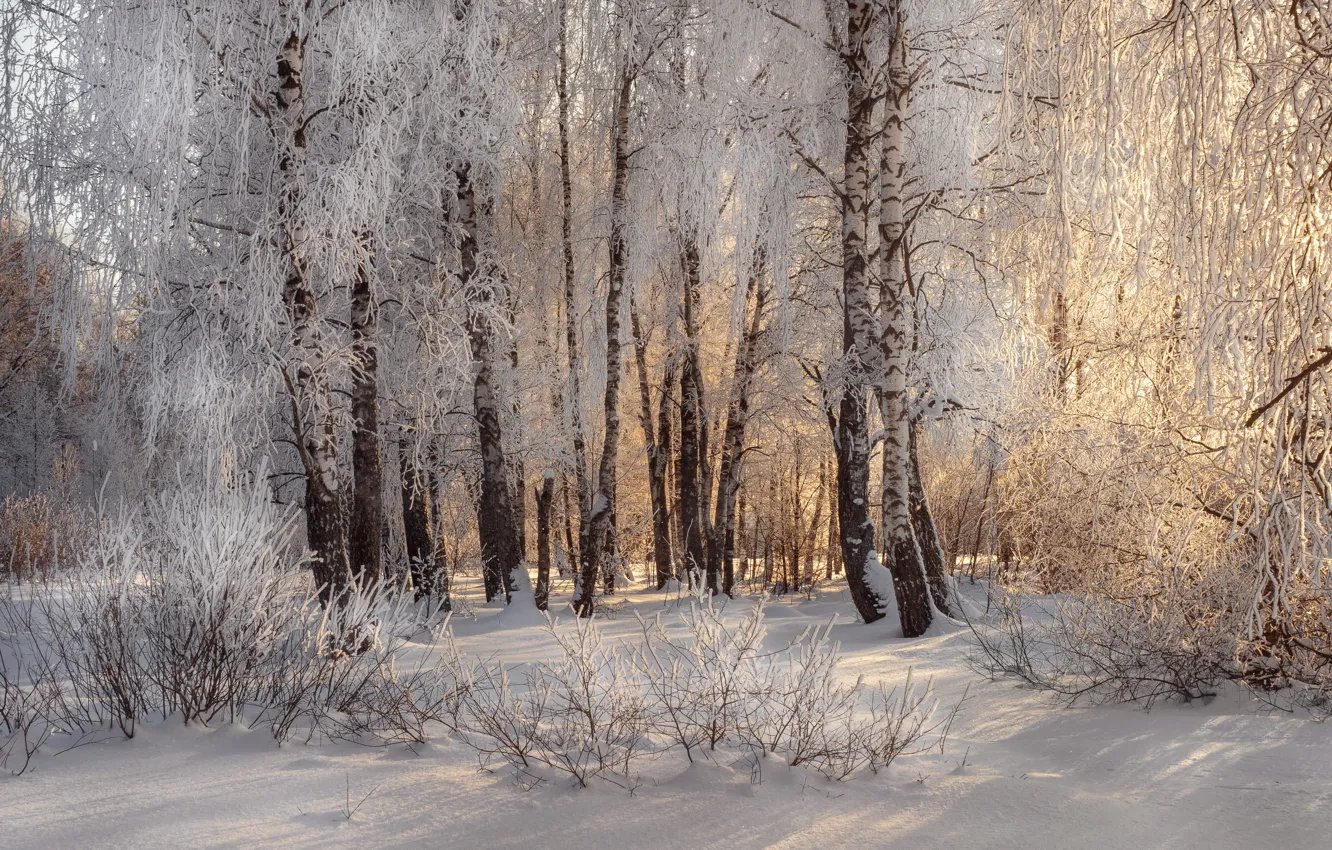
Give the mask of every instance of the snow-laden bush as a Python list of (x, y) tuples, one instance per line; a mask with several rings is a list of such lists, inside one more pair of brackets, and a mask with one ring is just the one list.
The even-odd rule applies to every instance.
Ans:
[(1128, 702), (1149, 706), (1163, 699), (1193, 700), (1212, 696), (1227, 681), (1248, 689), (1258, 698), (1283, 708), (1306, 705), (1319, 717), (1332, 710), (1332, 585), (1328, 582), (1325, 490), (1308, 489), (1312, 481), (1298, 464), (1266, 494), (1257, 486), (1262, 474), (1229, 474), (1179, 428), (1131, 427), (1105, 412), (1071, 431), (1058, 418), (1032, 430), (1004, 461), (991, 508), (999, 538), (988, 551), (997, 556), (989, 577), (1004, 600), (995, 615), (975, 625), (975, 666), (987, 674), (1015, 676), (1071, 702)]
[(1246, 678), (1235, 636), (1240, 629), (1234, 604), (1227, 605), (1223, 596), (1234, 596), (1234, 588), (1205, 585), (1199, 582), (1114, 598), (1092, 593), (1036, 598), (1013, 593), (996, 601), (995, 612), (986, 623), (973, 623), (972, 667), (989, 676), (1012, 676), (1051, 692), (1069, 703), (1136, 703), (1149, 707), (1163, 699), (1195, 700), (1213, 697), (1223, 682)]
[(261, 487), (184, 490), (154, 500), (143, 511), (104, 515), (93, 528), (82, 559), (49, 582), (15, 589), (0, 605), (0, 733), (0, 755), (56, 733), (79, 734), (110, 727), (132, 737), (139, 722), (175, 715), (189, 722), (240, 721), (266, 724), (280, 742), (299, 732), (337, 736), (372, 736), (380, 740), (424, 740), (426, 720), (434, 717), (448, 687), (432, 668), (397, 669), (404, 642), (433, 612), (421, 610), (398, 586), (383, 580), (354, 585), (329, 605), (322, 605), (292, 546), (294, 520), (273, 507)]
[(761, 649), (766, 632), (763, 605), (757, 604), (733, 626), (726, 623), (722, 611), (709, 599), (680, 612), (685, 636), (673, 638), (659, 617), (641, 623), (643, 638), (635, 653), (636, 664), (653, 698), (652, 727), (659, 738), (683, 749), (690, 762), (698, 755), (711, 758), (719, 749), (735, 748), (756, 766), (769, 756), (779, 756), (789, 767), (808, 766), (833, 779), (845, 779), (864, 766), (877, 771), (901, 755), (919, 752), (942, 743), (961, 703), (950, 711), (940, 711), (931, 682), (917, 688), (909, 671), (902, 689), (868, 688), (860, 677), (850, 683), (839, 679), (840, 648), (831, 638), (832, 623), (805, 631), (790, 642), (770, 652)]
[(632, 787), (634, 760), (645, 752), (649, 704), (643, 685), (623, 655), (605, 644), (593, 621), (579, 618), (565, 631), (549, 620), (545, 628), (561, 652), (554, 662), (538, 662), (519, 675), (518, 687), (504, 664), (466, 663), (454, 649), (444, 656), (458, 687), (452, 723), (454, 730), (486, 760), (498, 755), (527, 777), (540, 768), (552, 769), (570, 777), (579, 787), (587, 787), (596, 777), (624, 787)]
[(530, 782), (543, 768), (558, 771), (583, 788), (597, 778), (631, 789), (637, 780), (633, 767), (640, 758), (680, 750), (689, 762), (727, 757), (747, 764), (758, 779), (763, 765), (775, 757), (791, 767), (806, 766), (841, 781), (862, 768), (878, 771), (899, 756), (942, 745), (957, 709), (940, 711), (930, 683), (918, 688), (909, 678), (902, 689), (867, 689), (862, 681), (844, 682), (838, 678), (839, 649), (829, 636), (831, 626), (809, 630), (778, 650), (764, 651), (764, 616), (761, 604), (732, 625), (709, 600), (680, 612), (685, 634), (674, 636), (658, 618), (640, 621), (641, 637), (621, 651), (605, 645), (594, 622), (580, 619), (566, 628), (549, 621), (546, 627), (561, 653), (555, 662), (534, 664), (520, 672), (500, 664), (466, 662), (450, 644), (444, 660), (458, 686), (449, 723), (459, 736), (481, 755), (483, 764), (499, 756)]

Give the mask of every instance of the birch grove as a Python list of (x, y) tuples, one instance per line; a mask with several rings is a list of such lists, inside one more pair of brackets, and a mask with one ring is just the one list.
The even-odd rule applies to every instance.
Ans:
[[(1320, 2), (1117, 3), (1104, 0), (260, 0), (50, 0), (7, 12), (0, 159), (0, 383), (7, 530), (28, 515), (49, 537), (96, 504), (255, 486), (302, 519), (290, 553), (328, 611), (373, 583), (393, 586), (419, 604), (466, 610), (474, 603), (613, 615), (625, 588), (728, 598), (846, 593), (860, 620), (909, 639), (1046, 597), (1063, 600), (1034, 661), (1024, 634), (992, 628), (980, 642), (989, 664), (1062, 692), (1132, 694), (1187, 655), (1176, 690), (1201, 693), (1228, 679), (1315, 704), (1332, 690), (1332, 485), (1329, 481), (1328, 176), (1332, 169), (1332, 19)], [(983, 583), (993, 604), (979, 615), (962, 602), (958, 585)]]

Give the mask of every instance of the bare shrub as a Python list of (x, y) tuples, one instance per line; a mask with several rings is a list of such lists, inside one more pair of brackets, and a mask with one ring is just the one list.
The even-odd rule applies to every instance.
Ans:
[(0, 768), (9, 770), (16, 775), (22, 774), (28, 767), (32, 758), (51, 733), (51, 726), (46, 720), (45, 690), (39, 687), (23, 684), (18, 673), (7, 660), (4, 653), (0, 653)]
[(760, 603), (735, 626), (728, 626), (710, 598), (701, 596), (681, 610), (679, 617), (686, 627), (686, 640), (673, 639), (664, 627), (659, 614), (651, 620), (638, 619), (643, 636), (633, 658), (657, 709), (653, 716), (653, 731), (682, 748), (691, 763), (698, 749), (712, 751), (736, 736), (743, 707), (752, 687), (765, 630)]
[[(403, 587), (386, 581), (352, 586), (338, 601), (324, 609), (310, 603), (300, 626), (290, 630), (268, 673), (267, 683), (255, 700), (261, 721), (267, 723), (278, 742), (286, 741), (300, 731), (308, 741), (315, 736), (379, 744), (422, 743), (428, 738), (427, 724), (447, 718), (455, 685), (446, 668), (428, 660), (439, 641), (416, 648), (416, 663), (400, 667), (411, 636), (439, 611), (438, 605), (422, 608)], [(359, 635), (355, 642), (365, 650), (346, 652), (347, 634)]]
[(630, 664), (613, 649), (607, 647), (592, 620), (577, 619), (566, 631), (548, 619), (547, 631), (561, 652), (555, 662), (534, 664), (521, 675), (522, 688), (514, 688), (509, 671), (501, 664), (465, 664), (455, 651), (446, 657), (457, 672), (459, 702), (453, 725), (463, 739), (485, 758), (499, 756), (524, 773), (543, 766), (567, 775), (578, 787), (586, 787), (598, 778), (628, 789), (634, 788), (633, 761), (644, 752), (648, 722), (648, 699)]
[(996, 620), (987, 625), (973, 624), (972, 667), (989, 676), (1012, 676), (1053, 693), (1068, 703), (1136, 703), (1148, 708), (1163, 699), (1193, 700), (1213, 697), (1222, 682), (1239, 678), (1233, 625), (1215, 609), (1181, 597), (1201, 591), (1195, 587), (1171, 591), (1166, 598), (1131, 597), (1116, 599), (1090, 595), (1029, 599), (1013, 596), (1000, 600)]
[(840, 648), (831, 638), (832, 623), (807, 630), (776, 650), (762, 650), (765, 633), (763, 606), (755, 605), (736, 625), (729, 625), (710, 599), (684, 609), (679, 616), (686, 629), (684, 638), (671, 637), (659, 618), (641, 621), (642, 639), (634, 652), (635, 666), (650, 698), (649, 726), (665, 748), (681, 747), (691, 762), (698, 757), (713, 758), (719, 749), (737, 750), (757, 766), (765, 756), (776, 755), (790, 767), (807, 766), (840, 781), (863, 767), (882, 768), (898, 757), (940, 744), (960, 706), (940, 714), (930, 682), (918, 689), (909, 675), (901, 692), (881, 685), (866, 698), (867, 689), (861, 679), (848, 682), (839, 678)]

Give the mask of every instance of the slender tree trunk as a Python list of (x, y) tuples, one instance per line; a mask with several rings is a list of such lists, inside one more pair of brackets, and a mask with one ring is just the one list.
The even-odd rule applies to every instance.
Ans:
[(881, 304), (883, 368), (879, 399), (884, 431), (882, 494), (882, 560), (891, 572), (904, 637), (918, 637), (929, 628), (933, 615), (923, 559), (912, 527), (909, 480), (911, 428), (908, 408), (907, 373), (911, 334), (905, 262), (905, 237), (903, 207), (905, 156), (904, 124), (909, 97), (910, 73), (906, 65), (905, 30), (900, 0), (888, 0), (886, 12), (889, 37), (888, 94), (884, 101), (885, 118), (880, 169), (881, 208), (879, 225), (882, 292)]
[(359, 264), (352, 291), (350, 324), (352, 337), (352, 379), (351, 410), (354, 421), (353, 444), (353, 496), (348, 545), (351, 570), (363, 580), (375, 581), (382, 575), (383, 485), (377, 407), (378, 397), (377, 374), (377, 305), (372, 281), (373, 251), (370, 234), (364, 233), (360, 240), (363, 257)]
[(548, 609), (550, 586), (551, 556), (551, 542), (550, 538), (551, 512), (553, 502), (555, 474), (553, 470), (548, 470), (544, 473), (542, 487), (537, 493), (537, 537), (538, 559), (537, 583), (535, 591), (535, 600), (537, 609), (543, 611)]
[(739, 553), (740, 559), (739, 569), (736, 573), (737, 581), (745, 581), (747, 575), (749, 558), (746, 504), (743, 489), (738, 495), (735, 526), (733, 539), (734, 543), (733, 551)]
[[(640, 419), (644, 434), (648, 462), (653, 551), (656, 585), (659, 590), (674, 576), (670, 543), (669, 508), (667, 501), (665, 469), (668, 455), (657, 441), (654, 431), (650, 389), (647, 376), (646, 349), (647, 341), (642, 332), (640, 320), (635, 306), (631, 298), (630, 312), (636, 363), (638, 374), (641, 408)], [(673, 381), (675, 357), (668, 355), (666, 366), (666, 381)]]
[[(685, 332), (681, 378), (681, 417), (678, 506), (681, 516), (684, 545), (684, 569), (692, 574), (702, 572), (706, 567), (699, 488), (702, 456), (700, 442), (702, 429), (700, 396), (701, 392), (697, 330), (695, 320), (696, 306), (699, 284), (700, 260), (696, 238), (691, 234), (685, 236), (681, 256), (684, 284), (682, 315)], [(719, 591), (719, 576), (710, 570), (707, 575), (708, 592), (715, 594)]]
[(772, 543), (771, 538), (771, 519), (764, 528), (763, 545), (763, 571), (761, 579), (761, 584), (765, 589), (771, 586), (772, 582), (773, 574)]
[(628, 211), (629, 123), (633, 76), (626, 67), (621, 76), (617, 98), (613, 137), (613, 165), (610, 244), (606, 308), (606, 375), (604, 405), (605, 428), (604, 443), (598, 473), (596, 494), (589, 517), (589, 531), (575, 604), (579, 616), (589, 617), (593, 615), (597, 575), (614, 556), (616, 512), (616, 478), (619, 442), (619, 387), (621, 375), (620, 315), (627, 260), (626, 232)]
[[(526, 476), (522, 453), (523, 433), (522, 400), (517, 388), (517, 380), (519, 365), (518, 336), (515, 332), (511, 337), (508, 354), (510, 370), (510, 420), (513, 424), (512, 444), (507, 452), (511, 477), (510, 491), (513, 495), (512, 508), (519, 562), (526, 561), (527, 555), (526, 520)], [(511, 326), (516, 325), (516, 298), (506, 279), (505, 292)]]
[[(579, 575), (586, 573), (589, 555), (590, 512), (592, 504), (591, 485), (587, 461), (587, 446), (582, 424), (580, 362), (576, 315), (575, 271), (572, 238), (573, 199), (569, 143), (568, 44), (568, 0), (559, 0), (559, 68), (556, 81), (558, 105), (559, 150), (561, 185), (561, 237), (563, 265), (565, 326), (569, 385), (569, 423), (572, 445), (572, 458), (578, 510), (578, 544), (575, 550), (571, 539), (567, 540), (571, 556), (576, 552)], [(568, 512), (568, 493), (565, 487), (566, 516), (570, 521), (573, 515)]]
[(742, 454), (749, 415), (749, 402), (751, 387), (758, 363), (758, 343), (766, 291), (759, 281), (765, 271), (761, 254), (756, 254), (746, 289), (746, 308), (752, 298), (755, 302), (752, 318), (741, 315), (741, 340), (736, 350), (736, 359), (725, 428), (723, 433), (714, 521), (709, 534), (708, 573), (710, 586), (716, 582), (717, 573), (721, 572), (721, 590), (729, 596), (733, 591), (735, 579), (734, 567), (736, 504), (740, 487)]
[[(679, 385), (679, 369), (671, 377), (670, 386), (665, 387), (659, 410), (659, 441), (668, 448), (667, 472), (668, 476), (668, 494), (674, 494), (676, 501), (669, 516), (674, 552), (683, 553), (685, 548), (684, 539), (684, 526), (678, 500), (680, 473), (680, 444), (679, 427), (680, 403), (678, 395)], [(688, 579), (687, 571), (680, 563), (677, 567), (677, 575), (683, 580)]]
[[(837, 505), (837, 488), (834, 486), (828, 490), (828, 525), (826, 578), (830, 580), (839, 572), (839, 539)], [(826, 461), (821, 461), (821, 468), (826, 468)]]
[(790, 533), (791, 571), (793, 592), (798, 592), (801, 588), (801, 538), (803, 531), (803, 513), (800, 495), (801, 489), (800, 458), (797, 450), (795, 461), (795, 472), (791, 494), (791, 518)]
[(447, 581), (438, 569), (432, 539), (431, 514), (431, 495), (424, 476), (420, 472), (415, 462), (413, 449), (405, 429), (399, 433), (399, 459), (401, 479), (401, 493), (406, 551), (416, 599), (438, 594), (443, 600), (446, 609), (449, 604)]
[[(874, 99), (870, 84), (874, 73), (868, 55), (868, 43), (875, 23), (874, 0), (848, 0), (847, 36), (841, 57), (847, 84), (847, 109), (842, 207), (844, 333), (843, 352), (854, 363), (874, 364), (873, 349), (878, 342), (873, 313), (870, 305), (866, 235), (869, 188), (869, 154), (872, 143)], [(875, 530), (869, 511), (869, 473), (870, 447), (865, 389), (857, 382), (851, 382), (843, 391), (836, 417), (830, 417), (837, 460), (838, 512), (842, 558), (853, 602), (864, 623), (874, 622), (884, 616), (889, 600), (882, 595), (883, 589), (867, 580), (868, 557), (874, 543)]]
[(291, 328), (292, 362), (283, 371), (290, 399), (293, 431), (304, 471), (306, 528), (309, 545), (314, 554), (311, 566), (322, 599), (326, 604), (343, 593), (350, 579), (331, 392), (325, 365), (329, 356), (304, 250), (308, 237), (303, 221), (303, 208), (307, 142), (303, 75), (305, 56), (305, 39), (294, 26), (282, 47), (277, 64), (277, 93), (278, 115), (285, 134), (279, 168), (282, 184), (278, 202), (286, 273), (281, 294)]
[(562, 495), (563, 521), (566, 555), (566, 564), (572, 570), (576, 571), (575, 564), (579, 563), (579, 552), (575, 542), (576, 531), (574, 527), (577, 517), (571, 505), (569, 479), (566, 474), (562, 479)]
[[(717, 430), (714, 417), (710, 415), (706, 403), (706, 393), (700, 367), (695, 380), (698, 398), (699, 430), (699, 500), (701, 528), (705, 549), (712, 533), (711, 514), (713, 507), (713, 458), (711, 446), (717, 443)], [(729, 351), (723, 358), (723, 363), (730, 360)]]
[(500, 411), (495, 372), (496, 353), (492, 317), (497, 307), (494, 278), (479, 266), (481, 217), (489, 211), (479, 209), (470, 168), (464, 165), (458, 172), (457, 215), (455, 224), (460, 230), (460, 271), (467, 298), (469, 339), (474, 366), (473, 397), (482, 465), (480, 498), (477, 504), (478, 526), (486, 601), (502, 594), (508, 599), (513, 588), (514, 571), (521, 562), (508, 477), (509, 469), (504, 452)]
[[(668, 344), (672, 347), (663, 368), (662, 387), (657, 410), (657, 445), (660, 458), (661, 497), (664, 512), (663, 523), (663, 532), (666, 536), (666, 545), (672, 552), (679, 551), (678, 515), (671, 511), (670, 498), (674, 482), (672, 476), (673, 466), (672, 459), (675, 455), (676, 438), (674, 426), (677, 412), (674, 393), (678, 382), (679, 362), (672, 335), (668, 333)], [(672, 578), (681, 578), (672, 556), (671, 568)]]
[(822, 514), (827, 484), (827, 478), (826, 465), (821, 461), (819, 469), (818, 489), (815, 501), (815, 508), (813, 517), (809, 527), (808, 537), (809, 545), (806, 551), (805, 578), (806, 584), (812, 586), (815, 580), (815, 560), (818, 547), (817, 543), (819, 529), (822, 524)]
[(947, 616), (956, 616), (946, 568), (945, 555), (931, 511), (921, 475), (918, 448), (920, 423), (913, 423), (910, 430), (909, 455), (909, 490), (912, 527), (920, 548), (931, 598), (937, 610)]
[(777, 498), (778, 494), (777, 474), (769, 474), (769, 491), (768, 506), (769, 514), (764, 524), (763, 545), (763, 557), (764, 569), (762, 579), (762, 584), (765, 589), (771, 585), (773, 577), (773, 547), (776, 518), (780, 516), (781, 510), (780, 504)]
[(1052, 378), (1057, 399), (1062, 403), (1066, 397), (1068, 387), (1073, 371), (1073, 357), (1070, 345), (1070, 322), (1068, 302), (1062, 282), (1056, 285), (1052, 300), (1052, 310), (1050, 334), (1050, 345), (1055, 357), (1055, 366)]
[(602, 591), (604, 595), (613, 595), (616, 591), (616, 577), (622, 572), (623, 562), (618, 543), (618, 515), (612, 515), (610, 522), (606, 530), (602, 548), (604, 553), (600, 569), (600, 575), (602, 583)]

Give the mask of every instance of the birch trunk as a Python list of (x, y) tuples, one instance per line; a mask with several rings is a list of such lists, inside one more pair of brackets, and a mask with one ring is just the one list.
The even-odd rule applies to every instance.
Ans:
[[(873, 134), (874, 97), (871, 88), (872, 70), (866, 49), (875, 21), (873, 0), (848, 0), (847, 31), (841, 57), (847, 90), (847, 109), (842, 204), (843, 294), (844, 307), (843, 348), (848, 367), (863, 369), (878, 343), (873, 313), (870, 306), (866, 236), (869, 184), (868, 163)], [(868, 556), (874, 544), (875, 528), (869, 512), (869, 475), (870, 447), (865, 389), (859, 380), (853, 377), (845, 386), (833, 427), (837, 466), (838, 513), (842, 558), (853, 602), (866, 624), (882, 618), (888, 603), (866, 579)]]
[(923, 560), (912, 526), (909, 477), (911, 429), (908, 407), (907, 370), (911, 331), (905, 263), (903, 188), (905, 157), (905, 120), (911, 76), (906, 66), (904, 21), (900, 0), (889, 0), (886, 8), (887, 30), (890, 34), (887, 95), (884, 101), (885, 116), (880, 167), (881, 206), (879, 224), (882, 295), (882, 380), (879, 395), (884, 434), (882, 492), (882, 560), (891, 572), (904, 637), (921, 636), (929, 627), (933, 616)]
[(487, 212), (479, 208), (470, 166), (459, 168), (455, 226), (459, 228), (460, 270), (464, 289), (467, 293), (469, 343), (474, 364), (473, 398), (482, 466), (481, 495), (477, 505), (478, 525), (485, 593), (487, 602), (502, 594), (508, 599), (513, 588), (513, 572), (519, 565), (520, 557), (502, 435), (501, 412), (496, 383), (493, 318), (496, 307), (494, 279), (480, 266), (481, 218)]
[(351, 570), (363, 580), (378, 580), (382, 573), (382, 528), (383, 512), (382, 473), (377, 406), (378, 399), (377, 306), (372, 276), (374, 258), (370, 234), (364, 233), (360, 239), (363, 258), (358, 267), (352, 291), (350, 323), (352, 339), (352, 377), (351, 410), (354, 422), (353, 441), (353, 494), (348, 545)]
[[(686, 236), (681, 253), (681, 264), (684, 282), (682, 315), (685, 332), (681, 377), (680, 438), (680, 453), (678, 471), (678, 507), (681, 517), (684, 546), (684, 570), (692, 575), (703, 572), (706, 566), (701, 518), (699, 483), (702, 458), (700, 440), (703, 425), (700, 413), (700, 377), (697, 331), (694, 319), (699, 283), (700, 259), (696, 239), (691, 235)], [(707, 576), (707, 588), (714, 595), (719, 591), (718, 575), (709, 569)]]
[(535, 590), (535, 603), (538, 610), (544, 611), (548, 609), (550, 586), (551, 558), (551, 537), (550, 532), (555, 476), (554, 470), (547, 470), (544, 474), (542, 486), (537, 493), (537, 537), (538, 563), (537, 582)]
[(708, 572), (710, 587), (720, 571), (722, 592), (731, 595), (735, 581), (734, 561), (735, 543), (736, 504), (740, 488), (742, 455), (749, 416), (750, 391), (758, 363), (757, 349), (766, 292), (759, 280), (765, 272), (762, 256), (757, 254), (746, 288), (746, 305), (754, 298), (754, 312), (747, 322), (742, 315), (742, 339), (737, 349), (731, 393), (722, 441), (714, 519), (709, 537)]
[[(647, 341), (642, 332), (638, 313), (631, 298), (630, 312), (641, 403), (640, 420), (644, 435), (648, 463), (651, 518), (656, 585), (659, 590), (673, 577), (665, 468), (668, 454), (656, 440), (653, 424), (650, 387), (647, 376), (646, 347)], [(666, 366), (666, 382), (672, 381), (676, 362), (673, 356), (668, 356)]]
[(284, 135), (279, 171), (282, 182), (278, 203), (283, 253), (286, 266), (282, 295), (290, 327), (295, 362), (284, 367), (283, 373), (290, 399), (292, 426), (304, 472), (306, 525), (309, 548), (313, 551), (312, 570), (325, 605), (342, 593), (350, 580), (331, 391), (326, 370), (329, 354), (305, 255), (306, 231), (302, 222), (307, 143), (303, 73), (305, 57), (305, 37), (294, 27), (282, 46), (277, 65), (276, 115)]
[[(569, 423), (573, 453), (572, 462), (576, 492), (578, 528), (577, 561), (581, 575), (587, 557), (591, 492), (586, 441), (582, 425), (581, 410), (582, 399), (579, 366), (580, 357), (576, 318), (575, 271), (572, 241), (572, 181), (569, 144), (568, 44), (568, 0), (559, 0), (559, 68), (557, 76), (558, 124), (562, 214), (561, 229), (564, 293), (564, 306), (569, 388)], [(566, 479), (565, 497), (566, 525), (573, 519), (568, 504)], [(567, 542), (571, 557), (574, 553), (571, 534), (567, 534)]]
[(621, 374), (620, 317), (627, 258), (626, 232), (628, 211), (629, 121), (633, 76), (626, 68), (619, 82), (613, 134), (613, 164), (611, 222), (606, 310), (606, 375), (604, 405), (605, 426), (604, 443), (598, 471), (596, 495), (589, 515), (588, 533), (574, 606), (580, 616), (589, 618), (593, 614), (597, 575), (614, 558), (616, 495), (616, 478), (619, 442), (619, 387)]

